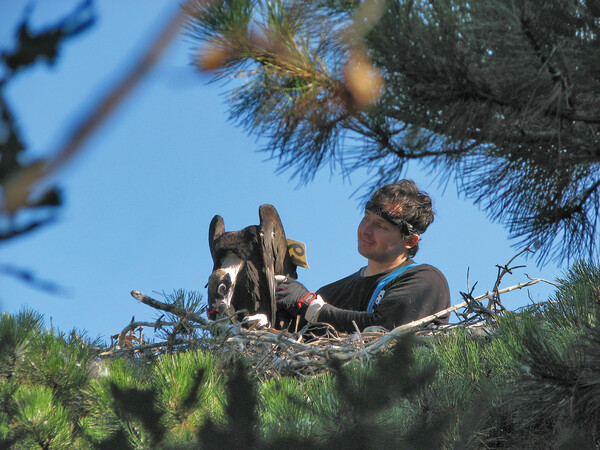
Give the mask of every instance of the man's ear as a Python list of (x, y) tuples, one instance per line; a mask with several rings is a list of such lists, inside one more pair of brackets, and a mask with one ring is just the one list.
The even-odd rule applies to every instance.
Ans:
[(406, 249), (409, 249), (414, 247), (418, 243), (419, 239), (419, 235), (413, 233), (413, 234), (410, 235), (405, 237), (404, 245)]

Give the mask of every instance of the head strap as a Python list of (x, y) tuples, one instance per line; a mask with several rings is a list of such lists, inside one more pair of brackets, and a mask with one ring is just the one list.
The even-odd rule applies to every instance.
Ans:
[(399, 229), (406, 236), (413, 234), (420, 234), (415, 228), (405, 220), (398, 216), (388, 211), (379, 205), (371, 201), (366, 203), (365, 209), (375, 214), (391, 223)]

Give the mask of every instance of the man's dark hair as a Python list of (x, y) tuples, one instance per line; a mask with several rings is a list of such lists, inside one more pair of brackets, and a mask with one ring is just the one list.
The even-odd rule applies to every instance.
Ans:
[[(415, 182), (411, 180), (404, 179), (394, 183), (386, 185), (379, 189), (372, 197), (369, 204), (378, 206), (409, 224), (411, 232), (420, 235), (425, 232), (428, 227), (434, 220), (434, 215), (432, 201), (429, 195), (425, 191), (420, 191)], [(418, 250), (419, 242), (409, 250), (409, 257), (415, 256)]]

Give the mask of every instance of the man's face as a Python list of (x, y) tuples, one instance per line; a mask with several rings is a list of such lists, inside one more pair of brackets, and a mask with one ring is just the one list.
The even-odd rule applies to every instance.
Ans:
[(392, 261), (398, 257), (401, 253), (406, 253), (405, 239), (400, 230), (391, 223), (372, 212), (367, 210), (364, 217), (360, 223), (358, 229), (358, 250), (361, 255), (371, 260), (383, 263)]

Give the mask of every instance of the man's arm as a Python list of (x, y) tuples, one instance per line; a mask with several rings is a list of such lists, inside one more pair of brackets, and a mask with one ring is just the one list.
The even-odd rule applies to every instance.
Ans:
[[(370, 326), (382, 326), (389, 330), (401, 325), (435, 313), (450, 306), (450, 296), (446, 279), (438, 270), (431, 266), (422, 265), (406, 272), (385, 286), (385, 292), (380, 303), (376, 306), (371, 314), (364, 311), (356, 311), (338, 308), (322, 301), (317, 304), (311, 304), (311, 313), (309, 321), (330, 323), (337, 331), (348, 332), (355, 331), (354, 321), (360, 330)], [(288, 311), (297, 314), (308, 310), (309, 304), (298, 302), (310, 292), (299, 283), (294, 282), (294, 290), (298, 299), (294, 301), (287, 300), (287, 305), (292, 305), (293, 311), (287, 306)], [(283, 307), (283, 303), (278, 301), (278, 306)], [(447, 323), (447, 319), (439, 321)]]
[(372, 326), (384, 326), (384, 318), (380, 313), (377, 307), (371, 314), (364, 311), (354, 311), (337, 308), (329, 304), (325, 303), (319, 312), (316, 321), (330, 324), (337, 330), (343, 332), (352, 332), (357, 330), (352, 322), (355, 322), (359, 330)]

